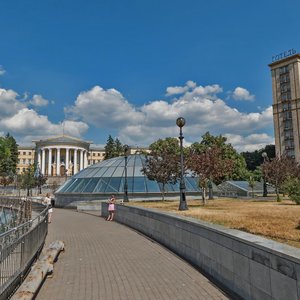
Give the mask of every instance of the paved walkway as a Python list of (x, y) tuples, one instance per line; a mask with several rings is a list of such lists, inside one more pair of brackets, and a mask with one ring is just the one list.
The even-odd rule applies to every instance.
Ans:
[(59, 300), (84, 300), (141, 299), (230, 299), (217, 288), (213, 284), (194, 268), (160, 245), (131, 229), (115, 222), (108, 222), (98, 216), (70, 210), (54, 209), (52, 222), (49, 226), (49, 232), (46, 243), (47, 247), (53, 240), (61, 240), (65, 242), (65, 251), (60, 254), (54, 266), (53, 277), (46, 279), (36, 298), (38, 300), (54, 299)]

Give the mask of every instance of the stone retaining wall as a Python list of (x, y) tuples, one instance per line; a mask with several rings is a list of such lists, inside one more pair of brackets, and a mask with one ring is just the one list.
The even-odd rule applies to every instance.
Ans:
[[(189, 218), (154, 210), (132, 207), (124, 205), (117, 205), (116, 220), (139, 231), (157, 241), (185, 259), (197, 267), (221, 286), (231, 292), (234, 298), (249, 299), (253, 300), (257, 299), (264, 300), (273, 299), (280, 300), (300, 300), (300, 250), (296, 248), (263, 238), (258, 236)], [(107, 217), (107, 203), (102, 203), (102, 215)]]

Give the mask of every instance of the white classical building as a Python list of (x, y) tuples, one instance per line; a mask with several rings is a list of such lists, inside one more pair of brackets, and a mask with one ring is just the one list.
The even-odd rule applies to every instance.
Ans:
[(48, 176), (68, 176), (76, 174), (79, 171), (85, 168), (89, 165), (88, 162), (88, 156), (90, 148), (90, 142), (83, 141), (81, 140), (66, 136), (60, 136), (44, 140), (35, 141), (36, 147), (35, 151), (38, 165), (42, 174)]
[[(78, 172), (91, 165), (101, 162), (105, 156), (105, 149), (94, 146), (91, 146), (92, 142), (82, 140), (72, 137), (63, 135), (45, 139), (32, 141), (36, 145), (30, 146), (18, 146), (18, 161), (17, 170), (18, 174), (24, 173), (29, 166), (34, 164), (38, 165), (41, 173), (51, 179), (57, 180), (60, 177), (65, 177), (74, 175)], [(147, 148), (134, 148), (130, 147), (130, 153), (132, 154), (138, 151), (149, 151)]]

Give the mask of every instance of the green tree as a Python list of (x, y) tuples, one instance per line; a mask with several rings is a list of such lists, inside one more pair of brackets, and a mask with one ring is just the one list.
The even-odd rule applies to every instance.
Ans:
[(289, 197), (292, 201), (296, 202), (297, 205), (300, 205), (300, 179), (297, 177), (292, 177), (290, 176), (284, 181), (283, 186), (283, 190), (287, 193)]
[(149, 146), (150, 151), (151, 151), (149, 155), (147, 155), (146, 164), (141, 171), (151, 180), (156, 180), (157, 182), (162, 184), (162, 199), (164, 200), (165, 195), (166, 191), (166, 185), (169, 183), (175, 184), (180, 176), (180, 162), (179, 158), (180, 150), (178, 139), (176, 138), (167, 137), (167, 138), (158, 140), (153, 143)]
[(108, 159), (115, 157), (114, 154), (115, 156), (115, 142), (111, 135), (109, 135), (105, 148), (105, 154), (104, 158), (105, 160)]
[(237, 152), (230, 143), (227, 143), (227, 138), (222, 136), (223, 135), (215, 136), (211, 135), (208, 131), (202, 137), (201, 142), (196, 142), (191, 145), (189, 149), (189, 153), (201, 153), (206, 150), (210, 148), (217, 148), (221, 149), (221, 158), (224, 160), (232, 160), (233, 164), (232, 168), (229, 173), (224, 173), (224, 176), (218, 178), (217, 184), (227, 179), (239, 180), (243, 180), (247, 178), (247, 174), (246, 163), (244, 157)]
[(10, 167), (12, 171), (15, 175), (16, 171), (16, 169), (18, 161), (18, 145), (16, 141), (13, 136), (11, 136), (8, 132), (7, 135), (6, 134), (5, 139), (9, 149), (10, 149), (10, 155), (11, 165)]
[(160, 139), (156, 141), (149, 146), (149, 150), (153, 153), (159, 154), (166, 153), (170, 154), (179, 155), (180, 153), (180, 148), (179, 143), (177, 138), (168, 137), (164, 139)]
[(114, 140), (111, 135), (109, 135), (105, 148), (105, 154), (104, 158), (105, 160), (108, 159), (115, 157), (120, 156), (124, 154), (123, 146), (117, 137), (115, 140)]
[(0, 137), (0, 184), (5, 186), (13, 182), (13, 179), (16, 173), (16, 169), (18, 158), (18, 153), (17, 144), (14, 138), (8, 134), (4, 137)]
[(248, 184), (252, 191), (252, 197), (254, 197), (254, 189), (256, 182), (260, 180), (261, 176), (259, 170), (257, 169), (254, 171), (248, 171), (247, 176), (247, 180)]
[(263, 175), (268, 181), (269, 182), (275, 186), (276, 193), (277, 197), (277, 201), (281, 201), (279, 194), (280, 187), (281, 188), (282, 188), (285, 181), (288, 177), (294, 177), (298, 176), (299, 168), (293, 159), (291, 159), (285, 156), (279, 156), (269, 161), (265, 161), (262, 166), (262, 169)]
[(244, 158), (246, 162), (248, 170), (253, 171), (264, 162), (264, 157), (263, 159), (262, 153), (266, 153), (269, 159), (273, 159), (275, 156), (275, 145), (266, 145), (265, 148), (259, 149), (261, 150), (256, 150), (252, 152), (242, 152), (241, 154)]
[(157, 152), (152, 152), (151, 155), (147, 156), (145, 166), (141, 169), (142, 173), (146, 175), (150, 180), (154, 180), (162, 184), (162, 200), (164, 200), (166, 191), (166, 184), (170, 183), (175, 184), (177, 180), (180, 175), (180, 166), (178, 162), (178, 156), (174, 154), (171, 154), (167, 152), (162, 152), (158, 154)]
[(193, 151), (193, 144), (191, 149), (186, 161), (187, 168), (193, 172), (197, 176), (199, 180), (199, 186), (202, 191), (202, 198), (203, 204), (206, 204), (206, 192), (207, 188), (211, 186), (211, 182), (219, 182), (221, 178), (228, 176), (229, 177), (233, 169), (234, 163), (232, 159), (228, 158), (224, 158), (223, 149), (214, 144), (212, 147), (199, 147), (197, 151)]
[(35, 176), (34, 177), (35, 171), (35, 167), (32, 163), (25, 171), (21, 176), (21, 188), (27, 190), (27, 196), (30, 196), (30, 192), (36, 185), (37, 187), (37, 182)]
[(123, 146), (119, 139), (117, 137), (115, 140), (115, 156), (120, 156), (124, 155), (124, 151)]

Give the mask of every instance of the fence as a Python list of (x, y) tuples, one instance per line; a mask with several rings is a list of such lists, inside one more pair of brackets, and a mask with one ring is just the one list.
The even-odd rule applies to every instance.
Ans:
[(1, 234), (0, 235), (0, 300), (9, 299), (10, 297), (23, 280), (33, 262), (41, 250), (44, 244), (48, 229), (48, 221), (47, 223), (48, 212), (47, 208), (38, 204), (34, 204), (40, 211), (36, 217), (24, 223)]

